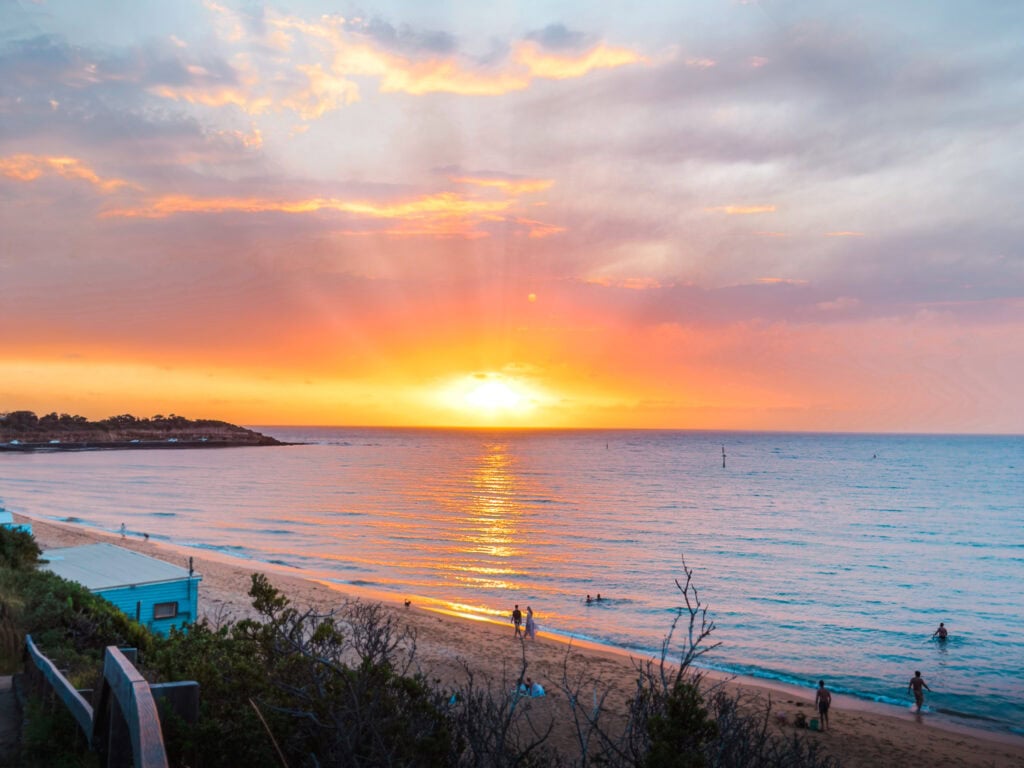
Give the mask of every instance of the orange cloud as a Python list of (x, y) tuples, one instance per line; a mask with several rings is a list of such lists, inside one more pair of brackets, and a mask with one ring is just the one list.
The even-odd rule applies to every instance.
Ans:
[[(537, 79), (562, 80), (582, 77), (596, 70), (616, 68), (650, 61), (635, 50), (601, 43), (576, 54), (555, 54), (544, 51), (535, 41), (517, 42), (508, 60), (496, 66), (482, 66), (454, 56), (413, 57), (395, 53), (366, 38), (342, 16), (322, 16), (313, 21), (268, 13), (261, 45), (281, 55), (260, 58), (241, 52), (230, 59), (238, 82), (226, 83), (214, 79), (208, 69), (196, 63), (185, 65), (195, 81), (180, 85), (160, 84), (147, 90), (160, 98), (209, 107), (237, 107), (252, 115), (287, 109), (309, 121), (360, 100), (360, 86), (353, 78), (375, 78), (380, 92), (418, 95), (445, 93), (473, 96), (500, 95), (527, 89)], [(242, 47), (246, 41), (246, 26), (239, 13), (210, 0), (204, 3), (224, 44)], [(84, 63), (68, 77), (72, 83), (95, 84), (106, 77), (93, 62)], [(692, 59), (692, 65), (704, 67), (715, 63), (707, 59)], [(182, 40), (172, 37), (173, 44), (186, 48)], [(276, 69), (281, 67), (293, 70), (283, 74)], [(300, 86), (286, 85), (302, 79)]]
[[(361, 35), (344, 17), (327, 15), (310, 22), (300, 17), (267, 15), (267, 32), (262, 43), (283, 54), (273, 65), (291, 67), (304, 78), (304, 84), (282, 94), (280, 83), (294, 82), (296, 78), (256, 72), (258, 62), (245, 54), (232, 60), (241, 84), (193, 83), (183, 86), (162, 85), (149, 92), (164, 98), (212, 107), (235, 106), (253, 115), (287, 108), (308, 121), (360, 100), (360, 88), (354, 77), (376, 78), (380, 92), (413, 94), (448, 93), (471, 96), (500, 95), (527, 89), (535, 79), (559, 80), (582, 77), (595, 70), (614, 68), (648, 61), (645, 57), (630, 49), (600, 44), (579, 54), (561, 55), (546, 53), (535, 42), (523, 41), (514, 46), (510, 59), (501, 66), (481, 67), (452, 56), (436, 56), (423, 59), (394, 53)], [(244, 42), (243, 25), (238, 15), (216, 2), (206, 2), (224, 41), (234, 46)], [(191, 73), (201, 78), (208, 74), (201, 67), (193, 67)], [(96, 73), (83, 73), (94, 78)], [(698, 60), (703, 67), (707, 60)]]
[(826, 233), (826, 237), (863, 237), (865, 233), (856, 231), (835, 231)]
[(217, 87), (213, 88), (198, 86), (181, 87), (161, 86), (149, 89), (151, 94), (171, 100), (211, 107), (236, 106), (250, 114), (261, 114), (271, 109), (274, 100), (268, 97), (255, 97), (240, 89), (228, 87)]
[[(372, 44), (361, 42), (346, 34), (344, 19), (337, 17), (325, 17), (317, 24), (293, 17), (280, 17), (269, 22), (280, 32), (288, 34), (288, 47), (296, 48), (294, 35), (302, 36), (309, 43), (320, 48), (322, 53), (329, 61), (330, 76), (340, 81), (356, 76), (373, 77), (379, 79), (379, 90), (383, 93), (401, 92), (416, 95), (438, 92), (444, 92), (465, 95), (496, 95), (524, 89), (530, 84), (525, 72), (475, 72), (467, 69), (452, 58), (439, 58), (417, 61), (381, 49)], [(319, 69), (320, 65), (303, 69), (308, 78)], [(316, 112), (315, 107), (307, 106), (307, 111)]]
[(526, 67), (530, 74), (534, 77), (559, 80), (581, 77), (597, 69), (605, 69), (646, 62), (646, 58), (626, 48), (608, 46), (601, 44), (578, 56), (561, 56), (543, 52), (537, 44), (532, 42), (523, 42), (518, 45), (514, 53), (514, 61)]
[(67, 157), (47, 157), (23, 154), (0, 158), (0, 175), (19, 181), (29, 182), (34, 181), (45, 175), (54, 174), (66, 179), (86, 181), (104, 192), (109, 193), (123, 187), (135, 187), (130, 183), (122, 179), (104, 179), (78, 159)]
[(399, 202), (381, 202), (320, 197), (293, 200), (262, 198), (201, 198), (184, 195), (168, 195), (150, 199), (141, 206), (108, 210), (101, 215), (106, 218), (118, 217), (158, 219), (180, 214), (275, 213), (300, 215), (325, 211), (343, 213), (370, 220), (394, 220), (398, 226), (382, 231), (367, 232), (344, 230), (338, 234), (383, 234), (406, 237), (416, 236), (477, 238), (489, 236), (487, 232), (480, 229), (482, 224), (503, 222), (523, 227), (531, 238), (543, 238), (562, 232), (562, 227), (509, 214), (514, 200), (478, 200), (451, 193), (439, 193)]
[(350, 213), (373, 218), (400, 218), (406, 216), (428, 214), (469, 215), (504, 211), (512, 204), (508, 201), (483, 201), (473, 200), (450, 193), (439, 193), (400, 203), (387, 204), (365, 201), (330, 198), (312, 198), (297, 200), (279, 200), (263, 198), (200, 198), (183, 195), (169, 195), (153, 199), (147, 205), (137, 208), (125, 208), (107, 211), (105, 217), (162, 218), (181, 213), (224, 213), (235, 212), (250, 213), (277, 212), (293, 214), (312, 213), (324, 210)]
[[(535, 42), (521, 42), (515, 47), (510, 63), (504, 68), (476, 69), (452, 57), (440, 57), (418, 60), (392, 53), (347, 34), (345, 19), (327, 16), (319, 24), (290, 17), (274, 19), (271, 23), (279, 31), (300, 35), (323, 47), (330, 60), (330, 75), (341, 80), (358, 75), (379, 78), (379, 90), (383, 93), (401, 92), (416, 95), (440, 92), (468, 95), (498, 95), (526, 89), (534, 79), (565, 79), (581, 77), (595, 70), (613, 68), (647, 61), (644, 57), (629, 49), (600, 44), (578, 55), (562, 56), (544, 53)], [(310, 77), (310, 71), (307, 67), (304, 71)]]
[(776, 205), (757, 205), (751, 206), (729, 205), (710, 207), (704, 209), (710, 212), (722, 212), (731, 215), (750, 215), (774, 212), (776, 209)]
[(381, 76), (380, 90), (384, 93), (401, 92), (416, 95), (440, 92), (472, 96), (489, 96), (524, 90), (529, 86), (530, 80), (524, 73), (513, 72), (479, 73), (468, 71), (452, 60), (432, 60), (424, 62), (414, 62), (390, 56), (389, 67)]
[(308, 87), (282, 99), (282, 106), (296, 112), (305, 120), (318, 118), (327, 112), (358, 101), (360, 97), (358, 85), (349, 79), (324, 72), (320, 64), (313, 66), (301, 66), (297, 68), (307, 77)]
[(512, 196), (529, 193), (544, 191), (554, 185), (554, 179), (512, 179), (485, 177), (461, 176), (448, 176), (449, 181), (455, 183), (497, 188)]

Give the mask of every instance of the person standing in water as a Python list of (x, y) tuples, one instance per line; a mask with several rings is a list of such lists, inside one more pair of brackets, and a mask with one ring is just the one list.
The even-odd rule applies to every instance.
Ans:
[(932, 637), (942, 641), (946, 640), (948, 636), (948, 631), (945, 627), (943, 622), (940, 622), (939, 626), (934, 633)]
[(827, 730), (829, 719), (829, 710), (831, 702), (831, 692), (826, 688), (823, 680), (819, 680), (819, 687), (816, 693), (815, 702), (819, 714), (821, 725), (821, 730)]
[(915, 671), (915, 675), (910, 681), (908, 685), (908, 690), (913, 692), (916, 704), (917, 711), (920, 712), (923, 705), (924, 696), (923, 695), (923, 689), (931, 690), (922, 677), (920, 671)]

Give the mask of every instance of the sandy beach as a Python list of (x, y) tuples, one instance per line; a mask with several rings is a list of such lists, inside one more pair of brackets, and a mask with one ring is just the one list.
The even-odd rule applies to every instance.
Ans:
[[(565, 669), (574, 677), (583, 670), (618, 692), (606, 701), (612, 715), (623, 713), (626, 697), (634, 690), (635, 660), (605, 648), (574, 645), (544, 635), (542, 611), (538, 610), (539, 637), (522, 645), (514, 639), (512, 627), (443, 614), (397, 601), (384, 604), (416, 631), (418, 664), (433, 678), (444, 681), (464, 679), (463, 661), (478, 674), (489, 676), (496, 684), (517, 678), (525, 656), (527, 674), (544, 685), (549, 695), (529, 701), (539, 715), (567, 723), (569, 714), (566, 698), (558, 689)], [(1024, 766), (1024, 738), (961, 727), (932, 716), (916, 717), (910, 710), (899, 711), (835, 695), (831, 713), (831, 729), (825, 733), (804, 731), (808, 738), (823, 740), (828, 750), (846, 766), (863, 767), (934, 764), (979, 767)], [(248, 593), (253, 566), (243, 561), (209, 557), (207, 553), (60, 524), (15, 516), (22, 522), (29, 522), (42, 549), (108, 541), (184, 566), (191, 555), (196, 571), (203, 576), (198, 611), (211, 620), (242, 617), (250, 611)], [(329, 609), (346, 596), (335, 588), (281, 571), (259, 568), (296, 605)], [(751, 702), (771, 697), (774, 712), (785, 712), (790, 720), (798, 710), (812, 716), (814, 691), (784, 686), (767, 686), (743, 679), (724, 683), (740, 689)], [(792, 726), (772, 725), (789, 730)]]

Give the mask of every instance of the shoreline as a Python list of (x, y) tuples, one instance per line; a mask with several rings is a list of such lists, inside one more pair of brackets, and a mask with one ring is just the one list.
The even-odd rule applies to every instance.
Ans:
[[(1009, 744), (1024, 745), (1024, 734), (1014, 732), (1007, 724), (968, 716), (960, 716), (931, 708), (926, 702), (924, 713), (919, 717), (910, 707), (909, 694), (906, 705), (887, 702), (832, 690), (833, 702), (842, 703), (843, 709), (875, 714), (907, 722), (922, 722), (925, 726), (962, 734), (987, 734), (993, 739)], [(197, 545), (177, 544), (154, 536), (153, 542), (156, 546), (179, 552), (185, 557), (200, 554), (205, 558), (233, 567), (275, 574), (309, 584), (317, 584), (339, 595), (386, 604), (393, 608), (399, 607), (406, 596), (364, 585), (349, 584), (332, 580), (283, 562), (252, 559)], [(814, 704), (815, 685), (804, 686), (768, 675), (762, 676), (697, 665), (706, 678), (717, 683), (735, 682), (746, 689), (757, 689), (766, 697), (771, 694), (773, 701), (785, 696), (784, 702), (794, 698)], [(657, 652), (648, 649), (623, 647), (592, 638), (577, 636), (565, 631), (544, 629), (544, 636), (550, 641), (594, 653), (607, 653), (627, 661), (631, 659), (657, 659)], [(440, 598), (409, 594), (418, 609), (477, 625), (504, 626), (507, 622), (484, 614), (457, 610), (452, 602)], [(67, 526), (114, 541), (120, 536), (115, 532), (93, 526), (73, 518), (60, 520), (22, 516), (26, 519), (59, 526)], [(129, 531), (125, 544), (129, 547), (138, 534)], [(153, 556), (165, 559), (158, 551)], [(979, 722), (991, 722), (989, 727)]]
[[(456, 680), (464, 676), (465, 663), (496, 681), (513, 679), (524, 662), (536, 678), (545, 681), (550, 694), (544, 704), (554, 717), (566, 717), (565, 699), (555, 688), (567, 664), (585, 664), (589, 672), (620, 690), (609, 702), (612, 710), (621, 714), (626, 695), (634, 690), (635, 664), (647, 658), (617, 647), (545, 632), (541, 616), (541, 634), (536, 641), (521, 645), (513, 640), (510, 626), (491, 619), (464, 616), (423, 602), (406, 609), (393, 593), (383, 593), (312, 579), (295, 568), (243, 559), (211, 550), (118, 535), (86, 526), (15, 514), (17, 521), (32, 523), (36, 539), (42, 549), (105, 541), (173, 562), (192, 557), (201, 576), (199, 613), (212, 621), (253, 615), (247, 594), (251, 573), (262, 572), (296, 605), (327, 609), (346, 597), (379, 602), (417, 631), (417, 659), (435, 680)], [(909, 710), (834, 693), (830, 731), (824, 732), (803, 731), (809, 738), (829, 740), (825, 746), (847, 766), (872, 766), (914, 760), (959, 758), (955, 765), (974, 766), (1024, 765), (1024, 736), (962, 724), (934, 712), (919, 716)], [(814, 689), (707, 669), (708, 680), (740, 693), (752, 703), (772, 701), (773, 712), (817, 714), (813, 711)]]

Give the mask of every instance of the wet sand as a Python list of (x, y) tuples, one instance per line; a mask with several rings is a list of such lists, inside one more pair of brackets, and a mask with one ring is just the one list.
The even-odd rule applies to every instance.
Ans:
[[(525, 661), (527, 674), (546, 688), (547, 697), (529, 700), (532, 715), (557, 721), (558, 742), (571, 738), (571, 711), (561, 684), (567, 673), (570, 680), (595, 678), (614, 692), (604, 701), (610, 718), (622, 718), (627, 699), (635, 688), (637, 658), (599, 646), (570, 643), (544, 634), (540, 606), (536, 618), (541, 631), (536, 640), (521, 643), (514, 638), (511, 624), (504, 625), (440, 613), (414, 604), (406, 608), (401, 601), (381, 601), (417, 634), (416, 659), (430, 678), (444, 682), (465, 681), (464, 665), (501, 686), (510, 686), (519, 676)], [(938, 718), (834, 695), (828, 732), (801, 731), (809, 738), (818, 740), (848, 768), (932, 764), (984, 768), (1024, 765), (1024, 738), (958, 726)], [(202, 580), (199, 593), (199, 613), (213, 621), (238, 618), (252, 613), (247, 595), (254, 570), (264, 573), (296, 606), (329, 609), (348, 596), (334, 587), (304, 579), (298, 574), (175, 546), (99, 532), (74, 525), (16, 517), (19, 522), (31, 522), (38, 543), (43, 549), (107, 541), (186, 567), (190, 555)], [(722, 682), (754, 703), (772, 700), (773, 712), (785, 713), (790, 724), (797, 711), (813, 717), (813, 690), (781, 685), (772, 686), (743, 677)], [(793, 726), (774, 723), (771, 727), (790, 733)]]

